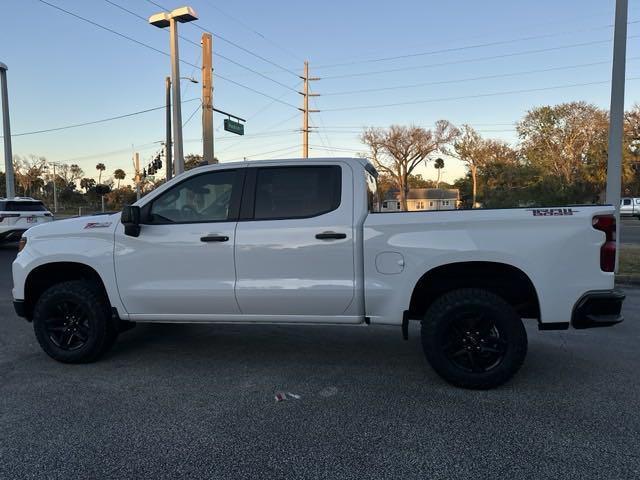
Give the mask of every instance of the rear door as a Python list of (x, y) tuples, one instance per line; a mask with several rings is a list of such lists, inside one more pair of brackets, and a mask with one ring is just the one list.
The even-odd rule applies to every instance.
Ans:
[(354, 298), (354, 250), (352, 186), (354, 174), (348, 165), (333, 163), (329, 165), (299, 165), (250, 168), (247, 176), (240, 218), (236, 231), (236, 296), (242, 315), (278, 316), (280, 321), (287, 321), (286, 316), (292, 316), (291, 321), (312, 321), (316, 318), (332, 317), (332, 321), (352, 321), (347, 318), (337, 318), (344, 315)]

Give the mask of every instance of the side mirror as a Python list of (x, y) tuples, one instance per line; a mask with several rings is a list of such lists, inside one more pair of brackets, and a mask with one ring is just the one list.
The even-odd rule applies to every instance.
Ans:
[(124, 226), (124, 231), (125, 235), (134, 237), (138, 237), (140, 233), (140, 207), (137, 206), (125, 205), (122, 210), (121, 217), (121, 222)]

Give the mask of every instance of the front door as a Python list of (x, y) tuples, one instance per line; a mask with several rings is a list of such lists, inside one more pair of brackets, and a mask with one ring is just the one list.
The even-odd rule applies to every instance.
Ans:
[(235, 275), (234, 258), (234, 240), (243, 176), (245, 168), (230, 170), (215, 170), (189, 176), (174, 186), (155, 197), (141, 208), (141, 229), (139, 237), (126, 236), (121, 224), (116, 231), (115, 254), (116, 276), (120, 295), (127, 312), (135, 319), (183, 321), (212, 319), (216, 315), (236, 315), (239, 310), (234, 294)]
[(240, 219), (236, 231), (236, 297), (243, 315), (272, 316), (278, 316), (277, 321), (298, 320), (314, 321), (329, 317), (334, 321), (353, 321), (349, 319), (340, 320), (351, 304), (354, 297), (355, 284), (352, 186), (353, 176), (350, 166), (333, 164), (329, 165), (287, 166), (252, 168), (248, 171)]

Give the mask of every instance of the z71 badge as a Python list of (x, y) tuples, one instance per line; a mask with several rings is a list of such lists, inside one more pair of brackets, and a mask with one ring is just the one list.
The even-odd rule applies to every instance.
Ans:
[(547, 208), (543, 209), (532, 209), (533, 216), (570, 216), (577, 212), (570, 208)]

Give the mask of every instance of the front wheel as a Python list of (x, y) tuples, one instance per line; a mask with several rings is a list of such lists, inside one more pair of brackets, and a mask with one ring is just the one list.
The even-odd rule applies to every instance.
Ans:
[(521, 367), (527, 352), (527, 336), (521, 319), (513, 307), (500, 297), (488, 291), (481, 289), (468, 288), (448, 292), (433, 302), (428, 310), (422, 323), (421, 335), (424, 352), (427, 359), (436, 372), (449, 383), (461, 387), (475, 389), (489, 389), (501, 385), (510, 379)]
[(69, 281), (52, 286), (43, 293), (35, 304), (33, 315), (33, 326), (39, 344), (48, 355), (58, 361), (66, 363), (88, 363), (96, 360), (112, 346), (115, 341), (117, 334), (110, 318), (109, 309), (106, 299), (92, 283), (85, 281)]

